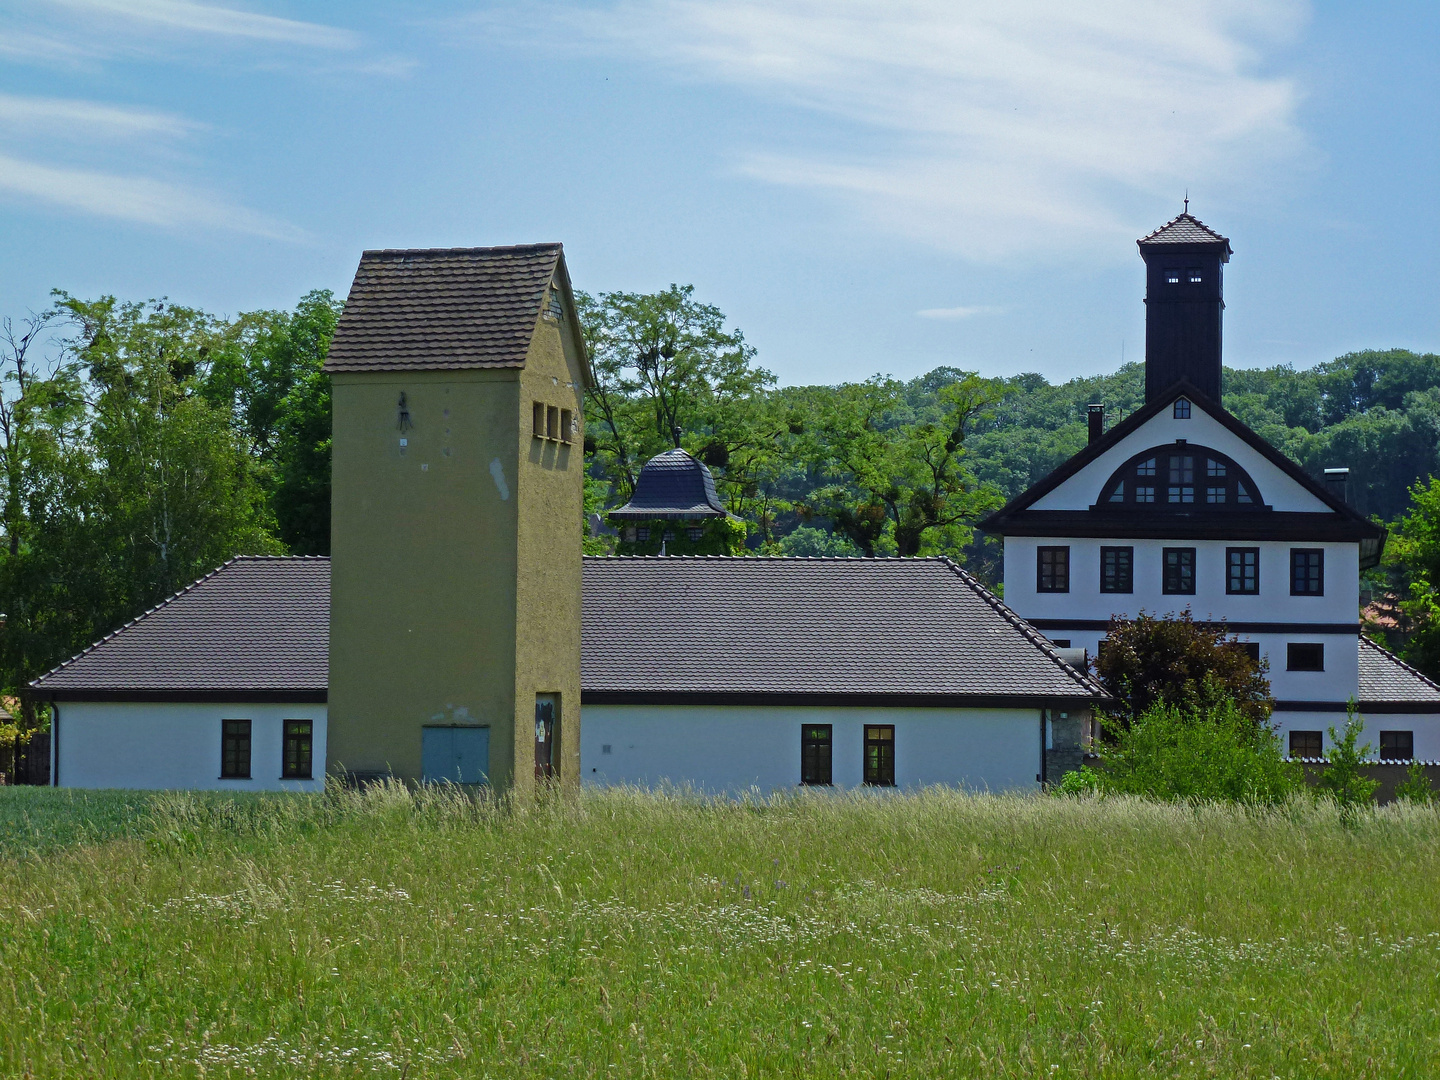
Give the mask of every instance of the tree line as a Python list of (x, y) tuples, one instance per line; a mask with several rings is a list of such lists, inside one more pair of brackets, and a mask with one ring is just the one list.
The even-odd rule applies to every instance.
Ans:
[[(0, 530), (0, 691), (9, 693), (236, 554), (329, 552), (330, 392), (322, 365), (342, 304), (324, 290), (309, 293), (293, 308), (223, 317), (164, 301), (86, 300), (58, 291), (48, 311), (0, 324)], [(869, 556), (952, 555), (998, 586), (999, 545), (975, 533), (974, 522), (1051, 471), (1086, 444), (1086, 406), (1102, 401), (1112, 424), (1143, 405), (1143, 365), (1055, 384), (1035, 373), (996, 379), (948, 366), (907, 381), (885, 376), (831, 386), (779, 386), (740, 331), (687, 285), (649, 293), (615, 292), (576, 296), (595, 378), (586, 400), (586, 508), (588, 521), (629, 499), (646, 459), (679, 444), (710, 466), (725, 504), (745, 524), (748, 550), (756, 553)], [(1440, 356), (1396, 350), (1355, 352), (1310, 369), (1226, 370), (1225, 406), (1318, 477), (1326, 466), (1350, 466), (1354, 502), (1361, 512), (1397, 525), (1388, 563), (1372, 582), (1408, 605), (1405, 612), (1427, 670), (1440, 672), (1440, 590), (1440, 488), (1416, 488), (1440, 471)], [(614, 538), (587, 523), (586, 550), (609, 551)]]

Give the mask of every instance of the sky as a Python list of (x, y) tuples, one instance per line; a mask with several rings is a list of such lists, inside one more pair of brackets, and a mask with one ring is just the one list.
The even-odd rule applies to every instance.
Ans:
[(166, 298), (223, 314), (292, 305), (315, 287), (345, 293), (362, 249), (562, 242), (578, 289), (648, 291), (686, 282), (738, 326), (782, 384), (833, 383), (882, 373), (908, 379), (943, 364), (997, 376), (1036, 371), (1056, 382), (1143, 358), (1143, 267), (1133, 241), (1189, 207), (1233, 243), (1226, 279), (1225, 359), (1231, 366), (1310, 365), (1362, 347), (1440, 351), (1440, 5), (1241, 0), (1008, 0), (615, 0), (499, 3), (132, 0), (0, 0), (0, 315), (22, 318), (60, 288), (80, 297)]

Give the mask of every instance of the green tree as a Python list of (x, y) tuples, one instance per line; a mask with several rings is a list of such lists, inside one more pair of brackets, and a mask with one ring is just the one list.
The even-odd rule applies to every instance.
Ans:
[(1378, 781), (1365, 777), (1360, 770), (1368, 763), (1372, 747), (1368, 743), (1357, 746), (1358, 739), (1363, 732), (1364, 721), (1356, 712), (1356, 702), (1352, 699), (1347, 706), (1347, 718), (1343, 734), (1338, 734), (1332, 725), (1329, 729), (1331, 747), (1327, 756), (1328, 764), (1318, 782), (1319, 789), (1334, 798), (1344, 813), (1349, 814), (1356, 808), (1373, 802)]
[(1392, 527), (1384, 558), (1385, 567), (1401, 592), (1400, 608), (1410, 621), (1411, 631), (1401, 650), (1402, 657), (1432, 678), (1440, 677), (1440, 479), (1430, 478), (1424, 483), (1417, 483), (1411, 490), (1411, 507)]
[(1188, 714), (1209, 713), (1231, 704), (1257, 726), (1268, 720), (1274, 705), (1267, 676), (1268, 662), (1263, 656), (1257, 663), (1222, 626), (1198, 624), (1188, 608), (1176, 616), (1158, 617), (1141, 611), (1134, 620), (1112, 619), (1096, 663), (1097, 678), (1116, 701), (1115, 715), (1122, 723), (1132, 721), (1158, 705), (1177, 708)]

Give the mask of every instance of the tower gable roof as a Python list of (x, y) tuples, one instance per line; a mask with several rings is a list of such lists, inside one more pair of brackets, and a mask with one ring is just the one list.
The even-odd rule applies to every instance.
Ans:
[(560, 243), (504, 247), (366, 250), (362, 257), (326, 358), (326, 372), (446, 370), (523, 367), (547, 291), (558, 287), (587, 379), (590, 375)]
[(1191, 214), (1184, 212), (1136, 242), (1143, 252), (1148, 247), (1159, 247), (1167, 245), (1183, 245), (1218, 244), (1223, 245), (1222, 261), (1228, 261), (1229, 256), (1233, 254), (1229, 239), (1217, 233)]

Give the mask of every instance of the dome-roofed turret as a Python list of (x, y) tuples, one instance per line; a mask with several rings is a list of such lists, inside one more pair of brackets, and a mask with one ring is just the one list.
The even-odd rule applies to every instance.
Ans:
[(657, 455), (643, 466), (630, 502), (610, 512), (610, 518), (625, 520), (684, 520), (725, 517), (726, 512), (717, 495), (713, 476), (704, 464), (682, 449), (676, 448)]

